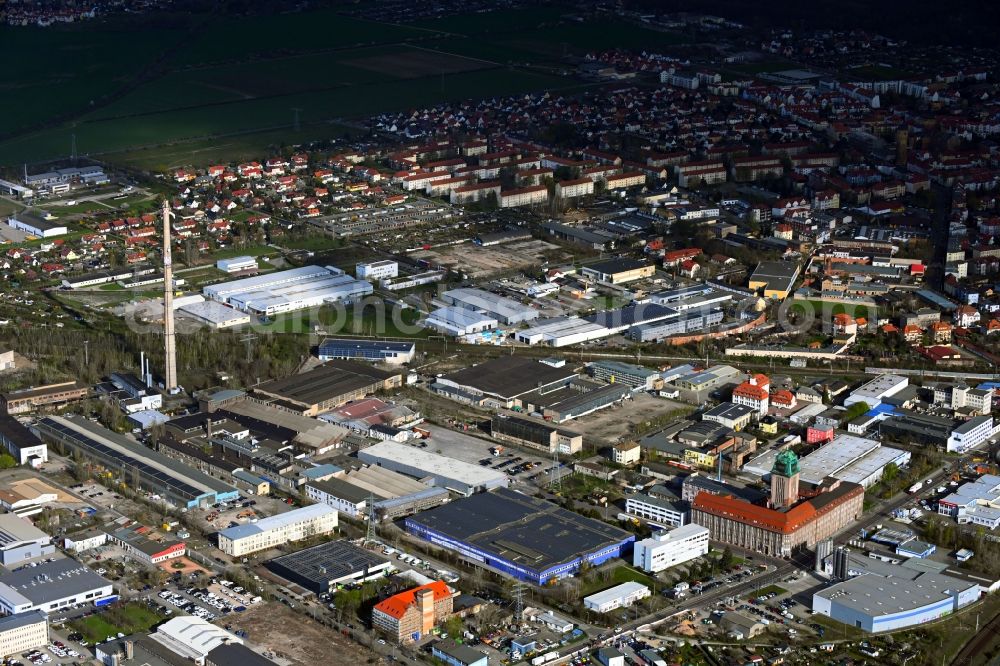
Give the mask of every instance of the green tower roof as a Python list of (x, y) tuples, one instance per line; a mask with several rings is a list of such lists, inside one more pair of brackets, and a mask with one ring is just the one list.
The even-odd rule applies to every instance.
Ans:
[(797, 456), (792, 450), (788, 449), (780, 453), (777, 457), (771, 472), (788, 478), (799, 473), (799, 460)]

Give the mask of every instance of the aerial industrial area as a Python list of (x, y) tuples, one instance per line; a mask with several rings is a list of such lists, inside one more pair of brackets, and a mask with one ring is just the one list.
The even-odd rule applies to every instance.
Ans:
[[(1000, 74), (996, 50), (963, 11), (934, 34), (918, 1), (909, 20), (857, 15), (807, 17), (786, 1), (757, 18), (731, 2), (408, 2), (306, 2), (287, 9), (164, 0), (99, 0), (93, 4), (0, 1), (0, 49), (38, 49), (40, 78), (4, 82), (16, 103), (0, 140), (0, 653), (6, 666), (92, 664), (118, 666), (292, 666), (328, 663), (570, 666), (849, 664), (985, 666), (1000, 663), (1000, 376)], [(144, 36), (129, 64), (115, 46), (126, 33)], [(112, 64), (121, 71), (80, 97)], [(269, 119), (271, 104), (293, 121)]]

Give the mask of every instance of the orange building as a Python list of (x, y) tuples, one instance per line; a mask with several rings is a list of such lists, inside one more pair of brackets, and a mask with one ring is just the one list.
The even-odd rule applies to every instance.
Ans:
[(389, 597), (374, 606), (372, 616), (373, 626), (401, 643), (416, 642), (453, 614), (453, 600), (458, 594), (442, 581), (436, 581)]
[(865, 489), (860, 485), (827, 477), (820, 486), (803, 491), (798, 482), (798, 460), (791, 451), (785, 451), (776, 461), (771, 480), (771, 507), (761, 506), (730, 495), (715, 495), (705, 492), (699, 492), (692, 503), (691, 522), (706, 527), (710, 530), (711, 539), (767, 555), (786, 557), (801, 548), (812, 548), (817, 542), (836, 534), (862, 514)]

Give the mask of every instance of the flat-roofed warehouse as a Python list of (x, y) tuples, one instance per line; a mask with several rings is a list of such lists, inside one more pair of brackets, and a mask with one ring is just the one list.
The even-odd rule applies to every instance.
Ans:
[(343, 360), (332, 360), (304, 373), (269, 381), (254, 387), (252, 392), (256, 399), (283, 409), (305, 416), (316, 416), (353, 400), (357, 400), (382, 390), (390, 390), (402, 386), (402, 375), (397, 372), (387, 372), (363, 363)]
[(446, 488), (430, 486), (403, 474), (379, 466), (365, 466), (358, 469), (351, 470), (343, 477), (344, 481), (374, 496), (376, 515), (383, 520), (392, 520), (448, 502), (451, 496)]
[(316, 594), (329, 593), (339, 585), (364, 582), (383, 576), (392, 568), (391, 562), (372, 551), (357, 546), (345, 540), (335, 540), (270, 560), (265, 566), (276, 574), (307, 589)]
[(506, 326), (515, 325), (535, 319), (539, 316), (539, 311), (524, 305), (512, 299), (498, 295), (488, 291), (472, 288), (457, 288), (445, 292), (439, 297), (447, 305), (486, 313)]
[(628, 258), (616, 258), (599, 262), (582, 267), (580, 272), (584, 276), (595, 280), (612, 284), (620, 284), (653, 276), (655, 272), (655, 265)]
[(905, 561), (901, 564), (884, 563), (870, 558), (856, 558), (849, 556), (848, 570), (862, 574), (813, 593), (812, 610), (845, 624), (870, 632), (889, 631), (922, 624), (950, 615), (980, 598), (982, 589), (977, 582), (945, 573), (946, 565), (919, 559)]
[(408, 532), (507, 575), (539, 585), (577, 573), (583, 564), (597, 566), (613, 558), (621, 557), (635, 539), (634, 535), (611, 525), (573, 513), (547, 501), (530, 497), (509, 489), (499, 489), (493, 492), (474, 495), (405, 519), (404, 526)]
[(582, 434), (568, 429), (554, 426), (544, 421), (530, 418), (502, 415), (493, 415), (491, 422), (491, 434), (494, 438), (515, 442), (531, 448), (540, 449), (549, 453), (556, 451), (568, 455), (575, 454), (581, 450), (583, 438)]
[(891, 463), (901, 468), (910, 462), (911, 452), (883, 446), (878, 441), (846, 434), (838, 434), (835, 439), (800, 459), (800, 468), (801, 480), (816, 485), (820, 484), (825, 476), (832, 476), (841, 480), (859, 484), (869, 488), (881, 479), (885, 466)]
[(562, 347), (581, 343), (610, 336), (613, 332), (601, 325), (575, 316), (562, 316), (538, 321), (528, 328), (517, 332), (516, 336), (518, 341), (531, 345), (539, 344), (554, 347)]
[(531, 392), (523, 396), (520, 401), (528, 410), (541, 412), (547, 420), (558, 423), (581, 417), (623, 401), (632, 395), (632, 388), (625, 384), (606, 384), (583, 378), (577, 378), (565, 386)]
[(44, 441), (57, 444), (79, 454), (90, 463), (102, 466), (131, 487), (160, 495), (166, 501), (177, 506), (193, 508), (237, 498), (239, 494), (235, 488), (179, 462), (76, 415), (46, 417), (31, 427)]
[(460, 494), (467, 495), (494, 488), (507, 486), (509, 478), (505, 473), (478, 465), (470, 464), (408, 445), (386, 440), (359, 451), (357, 455), (359, 460), (420, 479), (431, 477), (435, 486), (449, 489)]
[(178, 313), (186, 316), (201, 324), (205, 324), (214, 329), (224, 329), (251, 323), (251, 315), (219, 302), (210, 300), (187, 304), (178, 308)]
[(488, 407), (497, 408), (522, 407), (520, 397), (533, 391), (543, 391), (564, 386), (578, 376), (572, 368), (558, 368), (547, 365), (531, 358), (515, 356), (503, 356), (439, 377), (432, 386), (433, 390), (459, 400), (466, 396), (465, 400), (471, 402), (475, 401)]
[(358, 280), (331, 266), (306, 266), (297, 268), (245, 278), (205, 287), (204, 293), (207, 298), (227, 304), (245, 312), (260, 315), (273, 315), (338, 302), (349, 302), (372, 293), (374, 289), (369, 282)]
[(112, 583), (73, 558), (62, 557), (37, 563), (34, 567), (24, 567), (0, 575), (0, 610), (9, 615), (36, 609), (48, 613), (74, 605), (84, 603), (109, 596), (113, 593)]
[(760, 262), (749, 279), (748, 284), (749, 289), (756, 291), (763, 290), (763, 297), (783, 300), (788, 296), (799, 274), (800, 269), (797, 263), (789, 262), (765, 261)]
[(14, 513), (0, 514), (0, 561), (4, 566), (11, 567), (28, 560), (47, 556), (56, 552), (50, 536), (36, 527), (28, 520)]
[(318, 345), (317, 356), (322, 361), (327, 361), (335, 359), (358, 359), (374, 362), (381, 362), (389, 364), (401, 364), (411, 362), (415, 355), (415, 343), (406, 341), (394, 341), (355, 339), (327, 338)]
[(65, 224), (48, 219), (41, 212), (27, 211), (23, 211), (9, 218), (7, 223), (11, 228), (16, 229), (37, 237), (46, 238), (67, 234), (68, 230)]

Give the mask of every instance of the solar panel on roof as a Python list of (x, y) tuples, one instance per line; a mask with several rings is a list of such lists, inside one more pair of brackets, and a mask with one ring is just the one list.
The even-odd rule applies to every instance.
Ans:
[(151, 466), (131, 456), (126, 455), (93, 439), (86, 435), (50, 419), (45, 419), (41, 422), (47, 427), (58, 432), (68, 439), (74, 441), (81, 447), (92, 450), (98, 455), (118, 462), (124, 472), (131, 468), (148, 478), (160, 483), (164, 487), (173, 489), (180, 496), (192, 499), (202, 496), (205, 492), (179, 480), (169, 476), (162, 471)]

